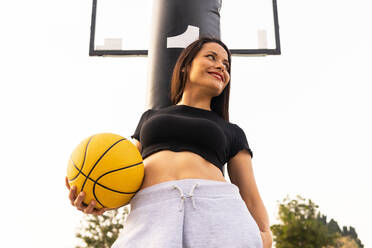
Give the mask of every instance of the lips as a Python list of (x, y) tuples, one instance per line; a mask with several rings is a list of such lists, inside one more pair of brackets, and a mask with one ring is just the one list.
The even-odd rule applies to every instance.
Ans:
[(222, 81), (224, 81), (224, 78), (222, 74), (215, 72), (207, 72), (210, 74), (214, 75), (214, 76)]

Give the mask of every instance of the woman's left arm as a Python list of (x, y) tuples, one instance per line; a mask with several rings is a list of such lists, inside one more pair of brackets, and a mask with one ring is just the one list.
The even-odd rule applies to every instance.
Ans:
[(268, 248), (272, 246), (272, 233), (271, 235), (269, 220), (267, 212), (259, 193), (254, 176), (252, 165), (251, 157), (249, 153), (245, 150), (240, 150), (234, 157), (230, 159), (227, 165), (227, 169), (230, 177), (230, 181), (238, 187), (243, 200), (244, 200), (248, 209), (252, 216), (255, 220), (260, 230), (262, 239), (263, 239), (264, 248)]

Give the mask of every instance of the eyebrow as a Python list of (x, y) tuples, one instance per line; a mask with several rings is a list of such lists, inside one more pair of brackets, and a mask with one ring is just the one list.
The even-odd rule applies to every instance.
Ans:
[[(218, 56), (218, 54), (216, 52), (212, 51), (207, 51), (212, 53), (216, 56)], [(228, 62), (229, 65), (229, 61), (226, 59), (222, 60), (225, 62)]]

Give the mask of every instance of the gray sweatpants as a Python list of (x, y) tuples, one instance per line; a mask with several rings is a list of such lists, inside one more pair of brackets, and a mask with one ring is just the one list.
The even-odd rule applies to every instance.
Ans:
[(131, 209), (122, 232), (111, 248), (223, 248), (262, 248), (262, 241), (258, 227), (248, 210), (239, 192), (239, 188), (233, 184), (226, 182), (202, 179), (183, 179), (163, 182), (140, 190), (131, 200)]

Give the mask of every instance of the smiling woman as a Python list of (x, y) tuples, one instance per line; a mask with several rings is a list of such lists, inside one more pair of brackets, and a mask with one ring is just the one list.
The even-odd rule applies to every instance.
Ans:
[[(124, 230), (114, 244), (113, 248), (130, 247), (243, 247), (258, 248), (271, 246), (271, 236), (267, 214), (255, 183), (251, 162), (253, 155), (244, 132), (238, 125), (229, 122), (228, 110), (230, 83), (230, 71), (231, 55), (224, 43), (217, 39), (201, 38), (185, 48), (178, 59), (173, 71), (170, 97), (173, 105), (160, 109), (149, 109), (143, 113), (132, 137), (141, 153), (145, 170), (145, 176), (140, 190), (131, 200), (131, 211), (127, 219)], [(70, 199), (79, 209), (87, 213), (97, 213), (92, 210), (92, 206), (85, 208), (82, 204), (85, 195), (75, 196), (71, 194)], [(227, 163), (231, 184), (224, 179), (223, 165)]]
[[(189, 102), (197, 102), (200, 107), (213, 111), (220, 115), (225, 120), (229, 121), (229, 99), (230, 91), (231, 55), (228, 49), (224, 43), (217, 39), (201, 38), (200, 40), (187, 47), (181, 54), (174, 68), (172, 76), (171, 89), (170, 97), (173, 104), (181, 104), (194, 105)], [(216, 74), (222, 77), (222, 81), (214, 79)]]
[[(218, 44), (210, 42), (205, 44), (193, 60), (192, 64), (187, 66), (188, 77), (187, 79), (185, 88), (181, 102), (190, 101), (190, 92), (197, 93), (201, 95), (204, 94), (206, 107), (210, 106), (210, 98), (220, 95), (230, 80), (228, 55), (226, 50)], [(193, 94), (192, 98), (203, 98)], [(198, 91), (195, 91), (194, 88), (198, 88)]]

